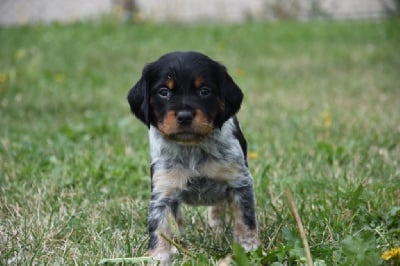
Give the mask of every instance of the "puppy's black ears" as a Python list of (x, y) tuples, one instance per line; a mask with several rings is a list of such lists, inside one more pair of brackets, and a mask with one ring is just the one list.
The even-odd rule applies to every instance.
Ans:
[(149, 108), (149, 103), (150, 99), (146, 81), (144, 72), (142, 76), (139, 80), (129, 91), (127, 99), (129, 103), (132, 113), (141, 121), (148, 127), (150, 127)]
[(223, 123), (231, 117), (235, 115), (239, 111), (243, 98), (243, 94), (241, 90), (238, 86), (233, 80), (231, 76), (226, 71), (225, 67), (221, 66), (220, 77), (220, 95), (222, 102), (221, 111), (217, 122), (219, 127), (221, 127)]

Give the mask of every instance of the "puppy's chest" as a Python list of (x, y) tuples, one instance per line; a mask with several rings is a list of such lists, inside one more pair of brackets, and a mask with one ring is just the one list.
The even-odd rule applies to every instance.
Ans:
[(159, 158), (153, 159), (154, 165), (152, 181), (154, 192), (160, 193), (169, 197), (178, 198), (188, 204), (212, 204), (228, 198), (233, 188), (238, 186), (247, 177), (247, 167), (239, 160), (222, 159), (213, 157), (208, 154), (191, 153), (183, 154), (184, 156), (173, 157), (171, 154), (165, 154)]
[[(180, 189), (203, 186), (202, 187), (234, 182), (238, 178), (242, 175), (244, 166), (237, 162), (233, 161), (219, 161), (207, 159), (203, 160), (197, 160), (197, 158), (192, 158), (188, 157), (184, 160), (174, 160), (170, 158), (163, 160), (157, 160), (154, 164), (153, 181), (154, 185), (163, 184), (163, 186)], [(197, 182), (196, 180), (202, 180), (201, 182)]]

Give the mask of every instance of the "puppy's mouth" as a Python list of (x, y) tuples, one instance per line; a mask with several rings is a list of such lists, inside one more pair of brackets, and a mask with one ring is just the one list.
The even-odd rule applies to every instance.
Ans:
[(206, 136), (203, 135), (195, 132), (185, 131), (183, 132), (179, 132), (171, 134), (168, 137), (172, 140), (180, 143), (187, 144), (195, 144), (201, 142)]

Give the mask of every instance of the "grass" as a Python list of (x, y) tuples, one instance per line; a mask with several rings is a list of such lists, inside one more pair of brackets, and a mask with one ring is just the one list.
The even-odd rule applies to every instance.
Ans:
[(193, 257), (184, 255), (176, 256), (176, 265), (216, 264), (218, 260), (233, 252), (233, 264), (301, 265), (306, 262), (299, 233), (285, 197), (285, 190), (291, 190), (306, 232), (315, 265), (396, 265), (400, 260), (384, 261), (379, 257), (383, 252), (400, 244), (400, 85), (399, 20), (362, 22), (268, 23), (251, 23), (240, 25), (189, 25), (121, 24), (107, 20), (68, 25), (43, 25), (0, 28), (0, 264), (97, 264), (101, 259), (144, 256), (148, 239), (146, 226), (147, 204), (150, 189), (148, 144), (146, 128), (131, 116), (125, 97), (129, 88), (139, 77), (144, 64), (171, 50), (198, 50), (224, 63), (246, 95), (239, 118), (249, 143), (250, 165), (256, 187), (257, 211), (263, 251), (245, 254), (232, 242), (232, 234), (229, 228), (223, 236), (215, 236), (206, 225), (203, 208), (184, 208), (186, 234), (182, 238)]

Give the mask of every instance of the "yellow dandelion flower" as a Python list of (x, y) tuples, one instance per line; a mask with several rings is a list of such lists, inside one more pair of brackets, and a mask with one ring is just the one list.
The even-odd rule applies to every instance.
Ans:
[(222, 50), (225, 49), (226, 46), (224, 42), (222, 41), (221, 41), (217, 42), (217, 44), (218, 48)]
[(249, 152), (248, 154), (248, 158), (251, 159), (257, 159), (259, 156), (257, 152)]
[(399, 259), (400, 261), (400, 247), (395, 247), (397, 248), (393, 248), (384, 252), (381, 256), (382, 259), (384, 260)]
[(237, 68), (234, 72), (237, 77), (241, 77), (244, 76), (244, 71), (243, 70), (238, 68), (238, 70)]
[(18, 61), (19, 60), (25, 57), (26, 55), (26, 50), (22, 48), (18, 49), (15, 53), (15, 57)]
[(62, 83), (65, 79), (65, 75), (62, 73), (58, 73), (54, 75), (54, 78), (55, 82), (60, 83)]
[(0, 84), (5, 83), (6, 83), (7, 79), (8, 79), (8, 75), (4, 73), (0, 73)]
[(331, 128), (332, 126), (333, 120), (332, 113), (329, 111), (324, 111), (322, 114), (323, 126), (327, 129)]

